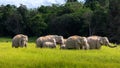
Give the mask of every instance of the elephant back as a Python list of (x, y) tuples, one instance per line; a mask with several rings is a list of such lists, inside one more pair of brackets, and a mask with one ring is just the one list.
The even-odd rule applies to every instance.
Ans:
[(97, 40), (101, 37), (99, 36), (90, 36), (86, 39), (91, 40)]
[(66, 41), (66, 43), (65, 44), (67, 49), (75, 49), (79, 46), (77, 44), (76, 46), (78, 38), (80, 38), (80, 36), (70, 36)]

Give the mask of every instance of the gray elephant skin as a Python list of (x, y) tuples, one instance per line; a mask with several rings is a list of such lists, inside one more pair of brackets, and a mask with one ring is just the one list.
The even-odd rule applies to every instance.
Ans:
[(12, 40), (12, 47), (18, 48), (19, 47), (27, 47), (28, 37), (27, 35), (19, 34), (15, 36), (14, 36)]
[[(87, 38), (85, 37), (78, 36), (74, 35), (76, 36), (70, 36), (66, 41), (65, 45), (65, 49), (89, 49), (89, 44), (87, 42)], [(64, 47), (64, 46), (63, 45), (63, 47)]]
[(66, 47), (66, 45), (65, 44), (67, 39), (63, 39), (63, 43), (60, 47), (60, 49), (65, 49)]
[(42, 48), (43, 47), (45, 42), (50, 42), (56, 44), (56, 42), (54, 38), (51, 38), (47, 36), (43, 36), (39, 37), (36, 41), (36, 47), (40, 48), (38, 47)]
[(91, 49), (100, 49), (102, 45), (105, 45), (112, 48), (113, 48), (117, 46), (111, 46), (111, 45), (107, 37), (95, 36), (91, 36), (87, 38), (90, 48)]
[(53, 35), (46, 35), (46, 37), (52, 38), (56, 40), (56, 44), (60, 44), (60, 45), (64, 44), (64, 40), (63, 36)]
[(56, 43), (50, 42), (44, 42), (43, 45), (44, 48), (56, 48)]

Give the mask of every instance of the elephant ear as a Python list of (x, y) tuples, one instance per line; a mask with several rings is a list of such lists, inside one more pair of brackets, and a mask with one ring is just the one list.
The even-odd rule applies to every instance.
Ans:
[(85, 42), (85, 37), (80, 37), (79, 39), (79, 43), (82, 44)]
[(103, 37), (104, 39), (103, 40), (106, 45), (110, 44), (109, 43), (109, 41), (107, 37)]
[(110, 42), (108, 40), (107, 37), (101, 37), (100, 40), (100, 44), (106, 44)]
[(25, 38), (26, 36), (26, 40), (28, 43), (28, 36), (26, 34)]
[(82, 41), (81, 38), (79, 38), (75, 41), (77, 41), (77, 43), (81, 45)]

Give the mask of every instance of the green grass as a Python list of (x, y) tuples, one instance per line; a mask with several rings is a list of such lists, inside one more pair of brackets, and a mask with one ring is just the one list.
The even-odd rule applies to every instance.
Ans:
[[(115, 48), (104, 47), (104, 46), (99, 50), (61, 50), (58, 48), (54, 49), (42, 48), (44, 49), (39, 48), (35, 48), (35, 43), (32, 41), (35, 41), (35, 37), (34, 39), (30, 38), (30, 43), (28, 43), (28, 47), (26, 48), (12, 48), (11, 45), (11, 39), (9, 38), (0, 38), (0, 68), (119, 68), (120, 66), (120, 48), (119, 46)], [(7, 40), (8, 42), (5, 41)]]

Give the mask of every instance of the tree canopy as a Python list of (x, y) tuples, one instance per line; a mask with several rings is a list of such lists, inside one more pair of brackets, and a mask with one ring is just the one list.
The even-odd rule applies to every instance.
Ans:
[(61, 35), (65, 37), (68, 37), (72, 35), (88, 36), (92, 35), (96, 35), (105, 36), (109, 37), (110, 41), (117, 43), (120, 43), (120, 39), (119, 41), (120, 35), (120, 13), (120, 0), (86, 0), (85, 3), (78, 2), (77, 0), (67, 0), (67, 2), (66, 3), (62, 5), (54, 4), (51, 6), (41, 6), (37, 8), (30, 9), (26, 7), (26, 6), (22, 4), (18, 7), (17, 7), (14, 5), (6, 4), (8, 5), (1, 5), (0, 8), (0, 36), (11, 36), (11, 37), (17, 34), (21, 33), (25, 34), (29, 36), (40, 36), (50, 34), (54, 34)]

